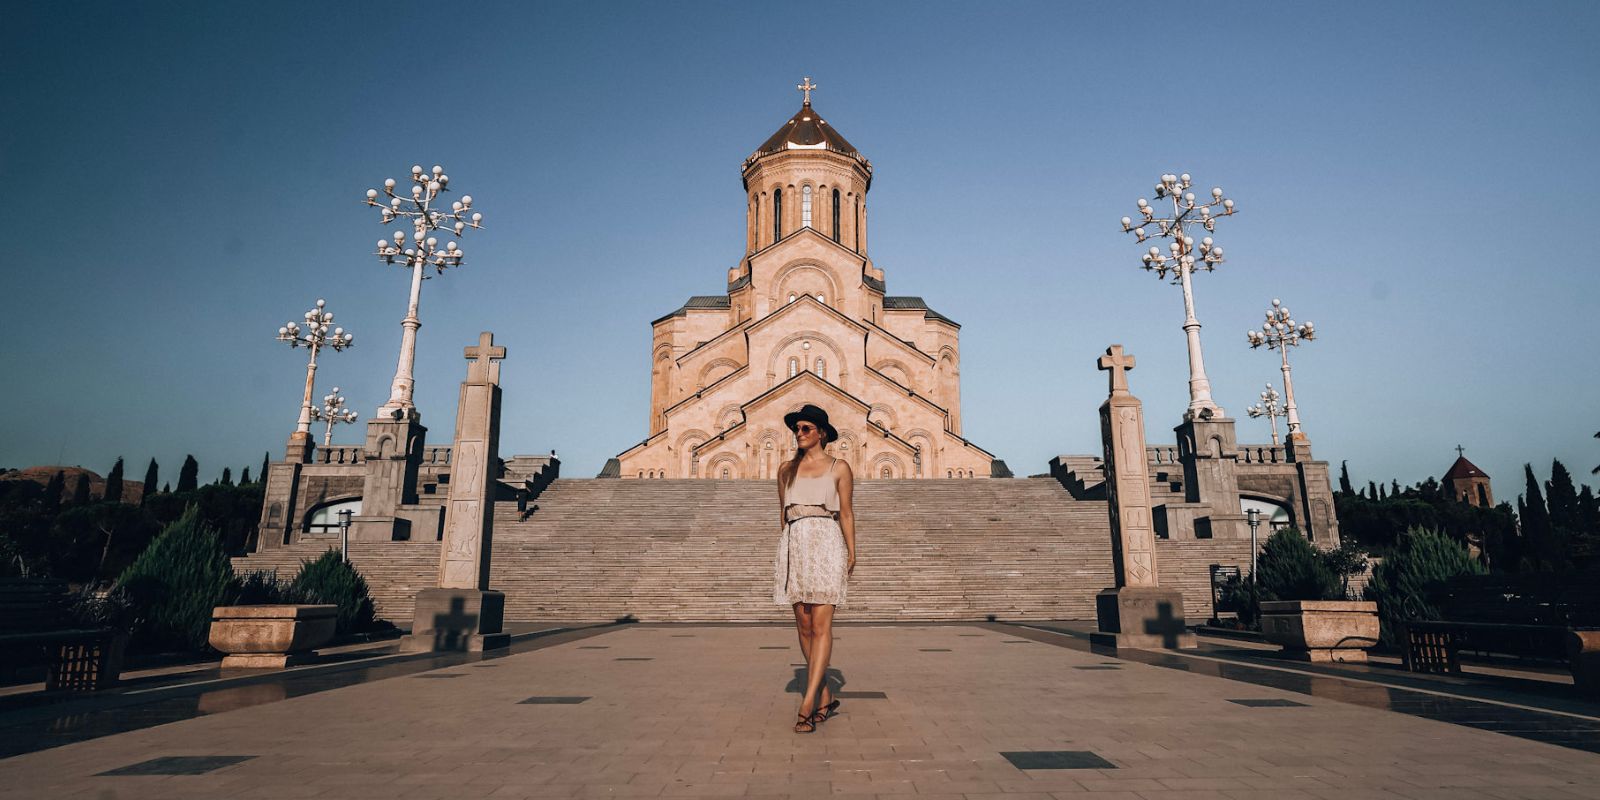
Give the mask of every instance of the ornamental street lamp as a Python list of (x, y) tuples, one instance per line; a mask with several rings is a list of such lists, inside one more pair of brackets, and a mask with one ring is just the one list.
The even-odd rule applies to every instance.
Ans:
[(436, 164), (429, 174), (418, 164), (411, 169), (412, 186), (407, 196), (396, 192), (397, 182), (391, 178), (385, 180), (382, 192), (388, 199), (386, 203), (379, 200), (379, 189), (369, 189), (366, 193), (366, 205), (381, 209), (381, 222), (386, 225), (398, 221), (410, 221), (412, 228), (409, 239), (405, 230), (395, 229), (392, 240), (378, 239), (376, 254), (385, 264), (409, 267), (412, 272), (407, 316), (402, 321), (402, 345), (389, 399), (379, 409), (379, 416), (397, 419), (407, 415), (417, 418), (413, 399), (416, 334), (421, 325), (418, 315), (421, 285), (426, 267), (433, 266), (440, 275), (448, 267), (461, 267), (463, 254), (456, 240), (441, 242), (440, 236), (461, 238), (467, 229), (481, 229), (482, 214), (472, 211), (472, 196), (464, 195), (446, 212), (433, 207), (440, 194), (448, 191), (449, 176)]
[(277, 340), (288, 344), (293, 348), (306, 347), (310, 353), (305, 382), (302, 406), (294, 438), (302, 440), (310, 439), (310, 424), (316, 414), (312, 406), (312, 393), (319, 351), (325, 346), (340, 351), (353, 345), (353, 334), (332, 326), (334, 315), (325, 309), (325, 300), (318, 299), (314, 307), (303, 315), (304, 328), (297, 322), (291, 321), (278, 329)]
[(312, 420), (326, 421), (324, 446), (331, 445), (331, 437), (334, 426), (341, 423), (354, 423), (358, 417), (357, 412), (345, 408), (346, 398), (339, 394), (339, 387), (333, 387), (331, 393), (323, 397), (324, 405), (320, 408), (312, 408)]
[(1257, 559), (1258, 548), (1257, 543), (1257, 533), (1260, 522), (1260, 511), (1256, 508), (1249, 508), (1246, 513), (1251, 535), (1251, 582), (1256, 583)]
[[(1157, 201), (1171, 200), (1171, 217), (1156, 217), (1156, 209), (1143, 197), (1137, 201), (1139, 221), (1123, 216), (1121, 223), (1124, 231), (1134, 234), (1141, 244), (1151, 237), (1170, 239), (1166, 253), (1158, 246), (1152, 246), (1142, 259), (1144, 269), (1154, 272), (1164, 280), (1171, 271), (1173, 282), (1182, 286), (1190, 377), (1190, 401), (1184, 419), (1223, 418), (1224, 412), (1213, 400), (1204, 367), (1199, 332), (1201, 326), (1195, 317), (1191, 277), (1195, 268), (1211, 271), (1223, 261), (1223, 250), (1207, 235), (1197, 243), (1191, 234), (1194, 228), (1203, 228), (1207, 233), (1214, 232), (1217, 217), (1233, 215), (1234, 200), (1224, 198), (1221, 188), (1212, 188), (1210, 202), (1199, 202), (1192, 191), (1191, 175), (1164, 174), (1154, 188)], [(1146, 229), (1151, 225), (1158, 227), (1155, 234)]]
[(1264, 391), (1260, 393), (1261, 402), (1251, 406), (1246, 411), (1251, 418), (1267, 417), (1271, 425), (1272, 443), (1275, 447), (1280, 443), (1276, 421), (1278, 417), (1283, 416), (1288, 412), (1279, 404), (1280, 396), (1269, 381)]
[(1297, 325), (1287, 308), (1275, 297), (1266, 313), (1261, 329), (1247, 331), (1247, 338), (1252, 349), (1266, 347), (1279, 350), (1281, 354), (1281, 369), (1285, 386), (1285, 413), (1287, 417), (1289, 438), (1303, 438), (1293, 391), (1288, 351), (1290, 346), (1299, 346), (1302, 342), (1314, 340), (1316, 333), (1313, 322)]
[(345, 565), (349, 563), (348, 551), (349, 531), (353, 515), (353, 510), (346, 508), (337, 512), (341, 534), (341, 558)]

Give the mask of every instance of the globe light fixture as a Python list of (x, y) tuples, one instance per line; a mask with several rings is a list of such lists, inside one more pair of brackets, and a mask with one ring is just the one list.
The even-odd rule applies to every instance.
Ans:
[(313, 386), (319, 352), (325, 347), (330, 347), (337, 352), (353, 345), (353, 334), (333, 325), (335, 315), (326, 308), (325, 300), (318, 299), (313, 308), (304, 313), (301, 321), (290, 321), (278, 329), (277, 340), (286, 343), (293, 348), (306, 348), (309, 352), (309, 357), (301, 409), (294, 438), (303, 440), (310, 438), (310, 423), (315, 418), (316, 412), (312, 405)]
[(355, 411), (345, 408), (346, 398), (339, 394), (340, 390), (337, 386), (332, 388), (331, 393), (323, 397), (323, 406), (319, 408), (312, 408), (312, 419), (326, 422), (324, 445), (331, 446), (331, 437), (335, 425), (343, 423), (354, 423), (359, 416)]
[(1280, 444), (1277, 425), (1277, 418), (1286, 415), (1287, 410), (1280, 405), (1280, 396), (1269, 381), (1264, 391), (1260, 393), (1260, 402), (1247, 408), (1248, 415), (1252, 418), (1268, 417), (1271, 426), (1272, 445), (1276, 446)]
[(1275, 298), (1266, 312), (1264, 321), (1260, 329), (1252, 329), (1247, 332), (1247, 339), (1252, 349), (1264, 347), (1279, 350), (1281, 355), (1281, 370), (1285, 387), (1285, 413), (1288, 423), (1288, 437), (1293, 438), (1303, 438), (1292, 384), (1291, 371), (1288, 355), (1288, 349), (1315, 339), (1316, 331), (1313, 322), (1297, 324), (1287, 307)]
[(1168, 240), (1166, 248), (1154, 243), (1142, 257), (1143, 268), (1166, 280), (1170, 274), (1172, 282), (1181, 286), (1185, 313), (1183, 328), (1186, 334), (1190, 374), (1190, 402), (1185, 414), (1185, 420), (1222, 418), (1225, 411), (1214, 402), (1205, 371), (1199, 333), (1201, 326), (1195, 317), (1191, 277), (1195, 270), (1213, 271), (1224, 260), (1223, 249), (1208, 234), (1214, 232), (1219, 217), (1230, 216), (1235, 212), (1234, 200), (1225, 198), (1221, 188), (1211, 189), (1209, 198), (1196, 198), (1190, 174), (1163, 174), (1153, 188), (1156, 203), (1171, 207), (1170, 216), (1157, 216), (1168, 212), (1160, 211), (1145, 198), (1137, 199), (1136, 206), (1139, 217), (1121, 217), (1122, 229), (1142, 243), (1152, 240)]
[(384, 263), (411, 269), (411, 278), (408, 311), (402, 322), (402, 345), (389, 399), (379, 409), (379, 416), (388, 418), (417, 417), (413, 401), (416, 334), (421, 325), (419, 315), (420, 293), (425, 270), (431, 266), (441, 276), (446, 268), (462, 266), (464, 255), (457, 240), (468, 231), (482, 229), (482, 214), (474, 210), (472, 196), (464, 195), (451, 203), (448, 212), (437, 207), (441, 195), (449, 191), (449, 177), (438, 164), (426, 172), (420, 164), (411, 167), (411, 185), (408, 191), (396, 191), (399, 184), (394, 178), (385, 179), (382, 189), (367, 189), (364, 204), (380, 210), (381, 224), (410, 224), (409, 236), (404, 227), (395, 229), (391, 238), (378, 239), (375, 255)]

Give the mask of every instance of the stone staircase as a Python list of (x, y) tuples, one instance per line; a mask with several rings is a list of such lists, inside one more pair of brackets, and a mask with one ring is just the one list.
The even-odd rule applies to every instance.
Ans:
[[(791, 614), (770, 601), (779, 518), (773, 486), (758, 481), (561, 479), (553, 482), (521, 513), (514, 502), (497, 503), (491, 586), (507, 593), (507, 618), (516, 620), (779, 621)], [(841, 618), (853, 621), (973, 620), (992, 615), (1004, 619), (1093, 619), (1095, 593), (1113, 583), (1106, 503), (1076, 500), (1052, 478), (989, 480), (863, 480), (855, 488), (860, 561)], [(438, 542), (353, 543), (350, 556), (371, 585), (381, 616), (403, 624), (409, 621), (412, 595), (435, 580)], [(277, 569), (286, 576), (330, 545), (320, 540), (257, 553), (235, 561), (236, 570)], [(1213, 542), (1161, 543), (1158, 559), (1176, 544), (1191, 546), (1171, 566), (1202, 580), (1206, 560), (1219, 561)], [(1191, 614), (1209, 609), (1209, 595), (1187, 598)]]

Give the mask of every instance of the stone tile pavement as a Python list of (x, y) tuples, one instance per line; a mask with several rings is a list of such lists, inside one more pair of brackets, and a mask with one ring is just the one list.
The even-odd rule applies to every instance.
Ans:
[[(363, 683), (0, 759), (0, 798), (375, 798), (698, 797), (1171, 798), (1410, 798), (1600, 798), (1600, 755), (1375, 708), (1025, 640), (990, 627), (958, 626), (840, 627), (835, 658), (844, 696), (840, 715), (809, 736), (791, 733), (802, 659), (790, 631), (776, 627), (623, 626), (599, 635), (502, 657)], [(1005, 753), (1026, 764), (1111, 764), (1058, 769), (1018, 769)], [(1240, 704), (1238, 700), (1287, 700), (1304, 705)], [(212, 760), (145, 763), (180, 757), (232, 757)]]

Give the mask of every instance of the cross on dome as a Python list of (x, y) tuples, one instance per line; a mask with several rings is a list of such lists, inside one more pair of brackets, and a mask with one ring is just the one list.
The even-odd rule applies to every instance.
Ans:
[(1458, 444), (1455, 449), (1457, 449), (1458, 453), (1458, 457), (1464, 457), (1464, 447)]
[(810, 76), (806, 76), (802, 84), (797, 84), (797, 90), (803, 91), (804, 105), (810, 105), (811, 101), (811, 92), (819, 87), (811, 82)]

